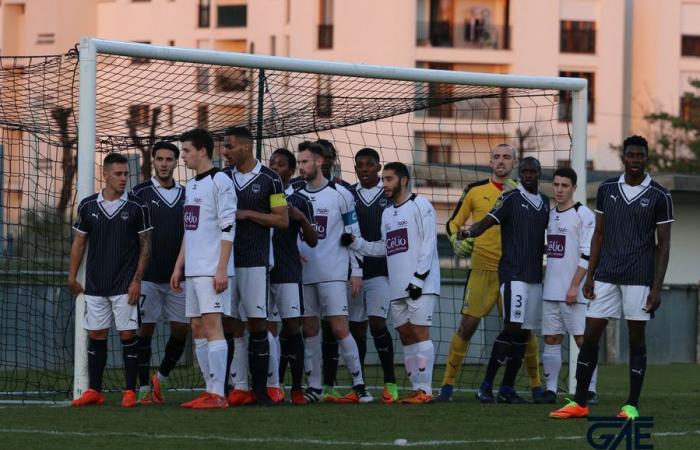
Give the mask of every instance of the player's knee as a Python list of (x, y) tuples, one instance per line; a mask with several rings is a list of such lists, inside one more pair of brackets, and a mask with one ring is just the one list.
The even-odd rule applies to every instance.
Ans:
[(248, 318), (247, 326), (250, 332), (263, 332), (268, 330), (267, 323), (266, 319), (252, 318)]
[(367, 324), (367, 322), (349, 322), (349, 327), (351, 334), (355, 337), (362, 337), (366, 336)]
[(286, 338), (294, 336), (300, 332), (301, 326), (301, 322), (299, 318), (293, 317), (295, 318), (282, 319), (282, 327), (280, 333), (281, 336)]
[(386, 321), (387, 320), (382, 317), (370, 316), (369, 319), (369, 325), (370, 331), (374, 335), (375, 332), (382, 331), (386, 326)]
[(474, 332), (478, 326), (481, 319), (470, 315), (462, 315), (459, 326), (458, 331), (459, 336), (466, 341), (470, 340)]
[(137, 333), (140, 337), (143, 337), (148, 338), (153, 336), (155, 328), (155, 324), (149, 323), (146, 323), (142, 324)]
[(172, 336), (179, 340), (185, 340), (187, 336), (189, 330), (189, 326), (187, 323), (177, 322), (171, 322), (170, 327), (171, 332), (171, 336)]
[(320, 325), (317, 323), (305, 320), (303, 323), (302, 328), (303, 333), (304, 337), (312, 337), (318, 335), (320, 331)]
[(90, 339), (97, 340), (103, 340), (107, 339), (109, 330), (105, 329), (106, 330), (89, 330), (88, 332), (88, 336)]
[[(129, 340), (135, 337), (136, 335), (136, 331), (134, 330), (121, 330), (123, 331), (119, 331), (120, 339), (123, 340)], [(107, 337), (105, 334), (105, 338)]]
[[(544, 339), (544, 343), (548, 345), (558, 345), (562, 343), (562, 335), (547, 335), (542, 339)], [(579, 346), (581, 345), (577, 340), (577, 345)], [(581, 340), (582, 342), (582, 337)]]
[(334, 320), (329, 320), (331, 331), (333, 336), (338, 340), (343, 339), (349, 334), (350, 334), (349, 329), (347, 322), (334, 318)]

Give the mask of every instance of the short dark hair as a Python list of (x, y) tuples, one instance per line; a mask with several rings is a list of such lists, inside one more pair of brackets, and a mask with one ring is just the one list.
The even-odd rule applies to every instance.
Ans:
[(233, 136), (239, 138), (243, 138), (251, 141), (253, 140), (253, 136), (251, 132), (247, 127), (243, 126), (234, 126), (226, 128), (224, 132), (224, 136)]
[(380, 161), (380, 157), (377, 151), (371, 148), (367, 147), (360, 149), (355, 155), (355, 162), (357, 162), (358, 158), (364, 157), (368, 157), (374, 159), (378, 164)]
[(164, 149), (172, 151), (174, 154), (175, 159), (179, 159), (179, 148), (174, 144), (170, 142), (165, 141), (162, 141), (155, 143), (152, 149), (151, 156), (155, 157), (157, 150)]
[(123, 164), (128, 164), (128, 159), (123, 155), (119, 153), (111, 152), (104, 157), (103, 162), (103, 168), (106, 168), (111, 165), (116, 163)]
[(296, 159), (292, 152), (285, 148), (278, 148), (273, 152), (271, 156), (280, 155), (286, 157), (288, 165), (289, 168), (293, 171), (296, 169), (297, 163)]
[(522, 168), (523, 166), (531, 164), (535, 166), (539, 174), (540, 173), (541, 175), (541, 165), (540, 161), (536, 158), (531, 156), (529, 156), (522, 159), (519, 164), (519, 168)]
[(626, 138), (623, 143), (623, 157), (626, 153), (627, 147), (632, 146), (639, 146), (644, 148), (647, 156), (649, 152), (648, 142), (644, 137), (637, 135), (633, 135)]
[(298, 152), (309, 151), (318, 156), (323, 158), (324, 154), (323, 147), (319, 144), (315, 142), (307, 141), (302, 141), (298, 146)]
[(319, 139), (315, 142), (320, 145), (321, 145), (324, 150), (332, 152), (332, 156), (333, 160), (335, 160), (337, 156), (337, 152), (334, 146), (329, 140), (323, 139)]
[(553, 177), (553, 178), (557, 176), (568, 178), (569, 178), (574, 187), (577, 183), (577, 175), (574, 169), (567, 167), (563, 167), (565, 168), (559, 168), (554, 172)]
[(214, 140), (213, 136), (208, 130), (201, 128), (195, 128), (183, 133), (180, 137), (180, 142), (190, 141), (195, 148), (198, 149), (204, 148), (209, 158), (213, 158)]
[(391, 162), (384, 165), (384, 170), (391, 170), (395, 172), (400, 178), (407, 177), (410, 181), (410, 174), (407, 166), (400, 162)]

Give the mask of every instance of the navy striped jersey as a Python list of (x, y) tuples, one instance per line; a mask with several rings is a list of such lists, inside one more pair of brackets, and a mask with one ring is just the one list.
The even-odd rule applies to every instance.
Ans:
[(102, 297), (126, 294), (136, 269), (140, 251), (140, 243), (139, 234), (151, 229), (148, 210), (140, 198), (125, 192), (119, 200), (120, 204), (115, 208), (105, 208), (105, 200), (101, 192), (85, 198), (79, 204), (77, 220), (73, 228), (79, 232), (87, 235), (88, 249), (87, 253), (85, 294)]
[[(306, 181), (302, 176), (298, 176), (293, 178), (289, 181), (289, 185), (296, 191), (300, 190), (306, 186)], [(340, 185), (349, 190), (351, 186), (350, 183), (347, 182), (338, 177), (332, 177), (332, 182)]]
[[(244, 173), (239, 172), (235, 167), (225, 168), (225, 173), (232, 179), (236, 190), (237, 202), (237, 211), (244, 210), (250, 210), (267, 214), (271, 213), (271, 208), (279, 206), (286, 206), (282, 181), (277, 173), (257, 161), (256, 165), (250, 172)], [(234, 242), (234, 261), (235, 267), (269, 267), (271, 263), (271, 228), (261, 225), (251, 220), (240, 220), (236, 219), (236, 234)]]
[[(362, 238), (368, 241), (376, 241), (381, 240), (382, 236), (381, 227), (382, 215), (386, 207), (390, 205), (390, 201), (384, 196), (383, 185), (381, 180), (376, 186), (368, 189), (362, 187), (360, 183), (356, 183), (349, 188), (355, 199), (355, 209)], [(369, 279), (380, 276), (388, 276), (387, 262), (385, 257), (377, 257), (365, 256), (362, 261), (359, 261), (363, 271), (363, 279)]]
[(620, 285), (635, 285), (652, 286), (655, 268), (656, 227), (660, 224), (673, 222), (673, 206), (670, 192), (654, 181), (647, 175), (641, 185), (633, 186), (625, 184), (624, 175), (606, 180), (598, 188), (596, 199), (595, 213), (603, 215), (603, 242), (599, 261), (594, 278), (598, 281)]
[[(302, 283), (302, 266), (297, 242), (301, 228), (300, 222), (290, 219), (288, 228), (284, 230), (275, 229), (273, 233), (273, 251), (275, 264), (270, 273), (270, 283)], [(285, 190), (287, 202), (289, 206), (295, 207), (304, 214), (311, 224), (314, 224), (314, 217), (313, 207), (308, 197), (296, 191), (290, 186)]]
[(135, 186), (132, 190), (132, 194), (140, 198), (148, 207), (151, 224), (154, 229), (152, 237), (152, 250), (149, 264), (143, 279), (155, 283), (167, 283), (170, 279), (177, 259), (184, 234), (183, 208), (185, 200), (185, 188), (176, 182), (169, 188), (163, 187), (156, 179), (152, 179)]
[(529, 194), (520, 183), (517, 189), (504, 193), (499, 199), (490, 214), (501, 226), (502, 255), (499, 264), (499, 278), (501, 283), (512, 281), (519, 281), (532, 284), (542, 282), (543, 266), (543, 257), (545, 250), (545, 236), (549, 218), (549, 198), (543, 194)]

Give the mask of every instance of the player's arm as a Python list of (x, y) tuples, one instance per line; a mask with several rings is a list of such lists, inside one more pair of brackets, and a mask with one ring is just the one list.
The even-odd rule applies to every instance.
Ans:
[(472, 195), (469, 194), (473, 192), (468, 186), (464, 191), (450, 219), (446, 225), (447, 235), (452, 246), (455, 254), (460, 257), (466, 257), (473, 251), (474, 238), (464, 239), (459, 238), (459, 231), (467, 221), (472, 212)]
[(581, 221), (578, 238), (580, 257), (577, 266), (566, 295), (566, 303), (570, 305), (575, 304), (578, 296), (579, 287), (584, 279), (588, 271), (591, 247), (591, 242), (595, 229), (595, 215), (590, 212), (587, 208), (581, 207), (579, 214)]
[(310, 203), (306, 202), (305, 204), (306, 208), (304, 213), (294, 206), (289, 205), (289, 218), (292, 220), (299, 221), (304, 238), (307, 245), (312, 248), (316, 247), (318, 240), (318, 233), (312, 224), (313, 218), (313, 214)]
[(653, 283), (646, 304), (645, 309), (650, 313), (652, 313), (661, 306), (661, 290), (665, 276), (669, 259), (670, 252), (671, 224), (674, 220), (673, 215), (673, 208), (670, 194), (666, 194), (665, 202), (659, 202), (655, 212), (657, 217), (655, 217), (657, 226), (656, 232), (657, 238), (657, 244), (655, 254), (655, 266)]
[(184, 270), (185, 252), (185, 241), (184, 237), (183, 237), (178, 255), (170, 281), (170, 286), (174, 291), (179, 293), (182, 292), (181, 282)]
[(419, 246), (419, 252), (415, 271), (406, 289), (410, 298), (417, 299), (422, 295), (422, 290), (425, 280), (428, 276), (431, 270), (433, 254), (437, 244), (437, 240), (436, 221), (434, 208), (427, 201), (418, 203), (418, 207), (419, 216), (416, 222), (419, 227), (419, 235), (421, 239)]
[[(344, 236), (348, 235), (361, 238), (361, 232), (358, 221), (356, 212), (354, 206), (354, 196), (346, 189), (339, 186), (338, 191), (340, 195), (340, 207), (344, 228), (344, 232), (341, 236), (341, 245), (347, 246), (347, 240)], [(350, 270), (351, 268), (350, 281), (351, 290), (353, 296), (357, 296), (360, 292), (362, 288), (362, 270), (360, 263), (362, 255), (357, 253), (352, 249), (350, 249)]]
[(141, 294), (141, 283), (150, 259), (151, 251), (152, 227), (150, 223), (150, 216), (149, 211), (143, 203), (140, 208), (139, 239), (139, 256), (136, 269), (127, 290), (129, 304), (133, 305), (137, 303)]
[(234, 187), (230, 178), (220, 178), (217, 184), (217, 201), (218, 209), (217, 213), (219, 229), (221, 230), (220, 237), (221, 241), (220, 246), (220, 253), (214, 278), (214, 288), (217, 293), (223, 292), (228, 286), (228, 275), (227, 271), (228, 263), (230, 259), (235, 235), (235, 224), (237, 213), (236, 209), (237, 201)]
[(475, 238), (481, 235), (490, 228), (495, 225), (499, 225), (506, 221), (510, 218), (511, 205), (513, 196), (509, 192), (501, 195), (493, 209), (480, 221), (473, 224), (466, 230), (461, 230), (459, 233), (461, 239)]
[(260, 225), (272, 228), (280, 229), (284, 229), (288, 228), (289, 222), (289, 217), (287, 209), (287, 204), (281, 179), (277, 178), (271, 178), (272, 190), (269, 199), (270, 213), (263, 213), (258, 211), (248, 210), (239, 210), (237, 214), (237, 220), (243, 220), (248, 219)]
[(85, 252), (86, 246), (87, 234), (77, 230), (74, 234), (74, 239), (71, 247), (68, 280), (68, 285), (73, 295), (77, 295), (83, 292), (83, 288), (77, 280), (77, 273)]
[(606, 189), (603, 187), (599, 187), (596, 195), (595, 216), (595, 227), (591, 241), (590, 256), (587, 275), (583, 288), (584, 297), (590, 300), (595, 300), (594, 287), (594, 276), (597, 269), (603, 244), (605, 204)]

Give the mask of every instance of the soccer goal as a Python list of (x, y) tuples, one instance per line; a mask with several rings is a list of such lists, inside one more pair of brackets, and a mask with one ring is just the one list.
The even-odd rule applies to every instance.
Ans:
[[(435, 312), (432, 332), (437, 356), (435, 383), (439, 382), (453, 331), (459, 322), (468, 262), (455, 257), (443, 230), (467, 183), (490, 177), (489, 149), (502, 142), (512, 144), (521, 156), (536, 156), (543, 165), (543, 191), (550, 192), (552, 169), (567, 163), (579, 174), (578, 201), (586, 202), (587, 83), (584, 79), (524, 76), (354, 64), (158, 46), (84, 38), (76, 51), (63, 55), (30, 59), (2, 58), (0, 119), (2, 151), (2, 224), (2, 287), (0, 369), (0, 400), (17, 401), (61, 399), (80, 394), (87, 386), (86, 334), (82, 326), (84, 301), (71, 299), (64, 282), (71, 236), (70, 226), (78, 202), (101, 186), (101, 160), (106, 152), (119, 151), (129, 156), (132, 185), (151, 176), (149, 146), (157, 140), (177, 140), (180, 133), (196, 126), (208, 128), (219, 140), (228, 125), (247, 125), (256, 137), (258, 157), (265, 163), (275, 148), (286, 147), (295, 152), (298, 142), (323, 138), (332, 142), (338, 151), (335, 174), (350, 183), (356, 182), (353, 154), (363, 147), (373, 147), (385, 163), (398, 160), (411, 166), (413, 191), (430, 198), (438, 213), (439, 245), (443, 293)], [(500, 323), (495, 309), (476, 332), (455, 388), (467, 390), (477, 387)], [(201, 378), (189, 350), (174, 373), (172, 386), (184, 389), (200, 388)], [(110, 368), (105, 378), (105, 389), (121, 388), (119, 347), (117, 339), (110, 342)], [(367, 384), (382, 385), (371, 340), (367, 344)], [(161, 356), (168, 330), (162, 327), (154, 340), (153, 366)], [(572, 390), (573, 371), (563, 370), (560, 389)], [(181, 164), (176, 176), (183, 183), (189, 175)], [(396, 364), (401, 364), (401, 347), (396, 340)], [(569, 362), (575, 361), (575, 351), (569, 351)], [(526, 386), (526, 376), (520, 376), (520, 387)], [(217, 146), (215, 159), (222, 164)]]

